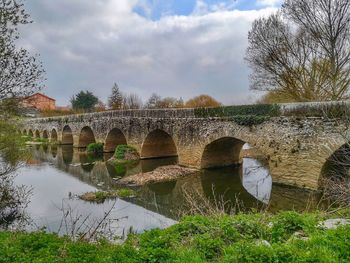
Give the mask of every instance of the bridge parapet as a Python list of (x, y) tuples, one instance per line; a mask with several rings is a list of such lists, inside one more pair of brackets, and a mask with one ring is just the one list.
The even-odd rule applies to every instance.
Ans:
[(56, 121), (60, 120), (65, 119), (72, 121), (76, 121), (84, 119), (89, 119), (94, 118), (92, 119), (107, 118), (156, 118), (154, 119), (161, 118), (195, 118), (195, 114), (194, 109), (142, 109), (140, 110), (115, 110), (102, 112), (98, 112), (78, 114), (58, 116), (56, 117), (37, 118), (31, 119), (37, 122), (45, 122)]

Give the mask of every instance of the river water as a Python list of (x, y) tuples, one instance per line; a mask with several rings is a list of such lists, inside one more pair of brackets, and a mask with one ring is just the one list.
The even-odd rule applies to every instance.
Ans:
[(139, 233), (154, 228), (164, 228), (175, 223), (179, 216), (179, 211), (183, 210), (186, 200), (184, 192), (194, 192), (210, 200), (222, 200), (240, 204), (241, 207), (250, 208), (266, 207), (272, 212), (286, 209), (302, 210), (311, 203), (315, 201), (315, 194), (304, 190), (286, 187), (272, 184), (272, 180), (267, 167), (257, 160), (245, 158), (242, 166), (199, 171), (191, 175), (173, 182), (161, 183), (133, 188), (138, 193), (136, 197), (131, 198), (108, 200), (101, 204), (85, 202), (75, 197), (88, 191), (120, 189), (117, 182), (121, 177), (142, 172), (153, 171), (156, 167), (177, 163), (177, 158), (170, 158), (151, 160), (143, 160), (131, 167), (119, 166), (115, 167), (106, 161), (112, 156), (106, 155), (98, 159), (94, 158), (70, 146), (31, 146), (32, 158), (25, 166), (18, 170), (15, 184), (29, 186), (33, 189), (26, 212), (32, 221), (31, 228), (38, 229), (45, 227), (49, 231), (64, 234), (69, 230), (63, 226), (68, 224), (63, 219), (63, 214), (70, 210), (70, 220), (87, 218), (91, 221), (95, 222), (103, 218), (107, 211), (111, 211), (108, 217), (111, 222), (110, 227), (113, 233), (120, 236), (124, 236), (130, 231)]

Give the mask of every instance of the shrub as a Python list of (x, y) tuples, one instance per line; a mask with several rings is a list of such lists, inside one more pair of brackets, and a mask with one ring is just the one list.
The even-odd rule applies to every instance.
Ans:
[(133, 147), (128, 145), (118, 145), (114, 154), (114, 157), (118, 160), (132, 160), (139, 159), (139, 155), (136, 149), (136, 148)]
[(87, 146), (87, 151), (88, 153), (97, 154), (103, 154), (104, 150), (102, 149), (104, 148), (103, 144), (99, 143), (92, 143)]

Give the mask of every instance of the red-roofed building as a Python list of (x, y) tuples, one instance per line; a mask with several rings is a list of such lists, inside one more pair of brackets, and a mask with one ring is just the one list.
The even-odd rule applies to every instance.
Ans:
[(34, 108), (38, 110), (55, 110), (56, 108), (56, 100), (45, 95), (41, 93), (36, 93), (23, 99), (22, 103), (25, 108)]

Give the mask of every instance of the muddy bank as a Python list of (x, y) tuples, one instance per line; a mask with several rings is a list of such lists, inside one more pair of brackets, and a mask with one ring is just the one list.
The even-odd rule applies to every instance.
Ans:
[(138, 186), (155, 183), (172, 181), (185, 176), (195, 173), (198, 170), (175, 165), (169, 165), (171, 166), (166, 166), (160, 167), (158, 168), (153, 171), (145, 173), (141, 173), (123, 178), (117, 182), (119, 183), (117, 184), (128, 185), (138, 185)]

